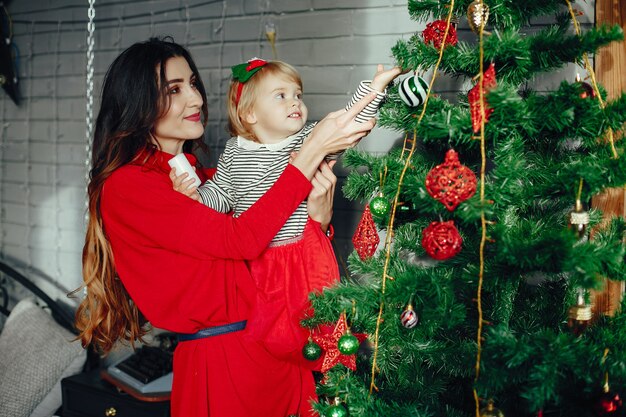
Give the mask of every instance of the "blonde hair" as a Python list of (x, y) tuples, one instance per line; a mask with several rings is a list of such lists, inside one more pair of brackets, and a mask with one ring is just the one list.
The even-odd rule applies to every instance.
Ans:
[(238, 104), (237, 101), (237, 91), (240, 83), (236, 80), (231, 80), (228, 95), (227, 107), (229, 120), (228, 126), (228, 130), (231, 136), (241, 136), (251, 140), (258, 141), (251, 129), (251, 127), (245, 120), (245, 116), (252, 111), (259, 94), (259, 87), (265, 78), (272, 75), (280, 75), (298, 84), (302, 90), (302, 81), (298, 72), (293, 66), (281, 61), (270, 61), (265, 65), (246, 82), (244, 82)]

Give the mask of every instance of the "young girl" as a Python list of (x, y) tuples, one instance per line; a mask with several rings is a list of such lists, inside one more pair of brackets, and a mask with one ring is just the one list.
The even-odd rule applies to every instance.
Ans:
[[(215, 176), (197, 189), (202, 202), (215, 210), (225, 213), (233, 211), (235, 218), (250, 208), (277, 180), (287, 165), (291, 154), (299, 150), (316, 123), (307, 123), (307, 108), (302, 99), (302, 82), (297, 70), (283, 62), (254, 59), (232, 68), (233, 77), (228, 96), (229, 130), (233, 137), (227, 143), (218, 163)], [(259, 290), (256, 307), (248, 322), (249, 335), (262, 342), (273, 355), (302, 362), (300, 351), (310, 333), (299, 324), (307, 312), (309, 293), (331, 286), (339, 280), (339, 274), (335, 255), (326, 232), (332, 237), (332, 228), (328, 222), (318, 223), (310, 219), (307, 213), (307, 203), (303, 201), (259, 258), (248, 262)], [(398, 67), (386, 71), (380, 64), (372, 82), (361, 82), (347, 109), (374, 90), (377, 96), (355, 119), (361, 123), (374, 117), (384, 96), (385, 87), (402, 72)], [(192, 188), (185, 193), (191, 196), (195, 194)]]

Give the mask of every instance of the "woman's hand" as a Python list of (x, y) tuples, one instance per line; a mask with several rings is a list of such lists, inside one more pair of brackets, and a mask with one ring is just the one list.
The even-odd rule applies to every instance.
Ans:
[(375, 125), (375, 118), (361, 124), (354, 119), (376, 96), (376, 93), (372, 92), (352, 106), (348, 111), (340, 110), (331, 113), (318, 123), (304, 143), (300, 151), (292, 163), (296, 167), (308, 178), (312, 179), (324, 157), (329, 154), (339, 152), (356, 145), (360, 139), (367, 135)]
[(320, 165), (311, 182), (313, 187), (308, 197), (307, 202), (309, 216), (314, 220), (320, 223), (323, 231), (326, 232), (331, 221), (333, 210), (333, 201), (337, 178), (332, 170), (337, 161), (332, 161), (328, 162), (324, 161)]
[(183, 175), (177, 176), (176, 173), (176, 169), (172, 168), (169, 174), (174, 190), (196, 201), (201, 202), (201, 198), (197, 191), (197, 187), (192, 185), (194, 182), (194, 178), (187, 178), (190, 176), (186, 173), (181, 174)]

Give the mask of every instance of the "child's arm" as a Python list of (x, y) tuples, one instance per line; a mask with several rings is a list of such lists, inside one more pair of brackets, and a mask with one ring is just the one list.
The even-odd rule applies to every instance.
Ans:
[[(358, 122), (363, 123), (368, 121), (375, 117), (379, 107), (386, 95), (386, 86), (403, 71), (398, 67), (394, 67), (386, 71), (380, 63), (377, 67), (377, 71), (374, 76), (372, 81), (361, 81), (346, 108), (346, 112), (357, 102), (372, 92), (376, 92), (376, 97), (354, 118)], [(337, 159), (344, 151), (329, 154), (326, 159), (331, 160)]]
[(364, 122), (369, 120), (375, 116), (382, 101), (386, 95), (386, 86), (397, 77), (403, 71), (398, 67), (394, 67), (388, 70), (385, 70), (383, 65), (377, 65), (377, 71), (371, 81), (362, 81), (346, 107), (346, 110), (350, 109), (353, 105), (366, 95), (372, 91), (376, 92), (376, 98), (366, 106), (366, 108), (357, 115), (356, 120), (359, 122)]
[(198, 187), (197, 191), (203, 204), (221, 213), (227, 213), (233, 210), (234, 206), (233, 190), (232, 186), (230, 166), (225, 156), (228, 150), (228, 145), (224, 152), (219, 158), (216, 171), (212, 178), (208, 180)]

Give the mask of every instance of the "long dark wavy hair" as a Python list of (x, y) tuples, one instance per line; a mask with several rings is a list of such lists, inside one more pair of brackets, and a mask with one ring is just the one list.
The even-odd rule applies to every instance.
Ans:
[[(100, 208), (101, 193), (106, 179), (118, 168), (134, 160), (139, 155), (150, 155), (158, 148), (151, 140), (151, 134), (157, 120), (168, 111), (169, 105), (165, 67), (167, 60), (174, 57), (184, 57), (197, 80), (197, 88), (203, 99), (202, 111), (204, 126), (208, 117), (206, 93), (196, 66), (188, 51), (170, 38), (153, 39), (132, 45), (117, 57), (107, 71), (102, 89), (102, 100), (95, 127), (93, 143), (92, 166), (88, 188), (89, 218), (82, 257), (84, 286), (87, 290), (86, 296), (78, 307), (75, 323), (83, 346), (93, 345), (103, 354), (107, 354), (118, 340), (134, 341), (140, 339), (147, 331), (143, 317), (127, 293), (117, 275), (110, 245), (104, 230)], [(202, 144), (202, 140), (186, 141), (183, 150), (190, 153), (193, 143)]]

